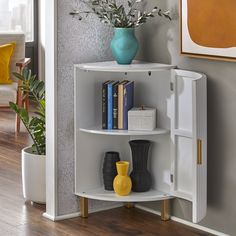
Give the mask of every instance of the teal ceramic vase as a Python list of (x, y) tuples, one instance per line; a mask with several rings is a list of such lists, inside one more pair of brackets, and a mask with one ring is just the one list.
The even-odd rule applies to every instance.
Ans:
[(114, 36), (112, 40), (110, 45), (112, 52), (113, 56), (119, 65), (120, 64), (131, 64), (138, 51), (139, 45), (137, 38), (135, 36), (135, 29), (133, 28), (115, 28), (114, 31)]

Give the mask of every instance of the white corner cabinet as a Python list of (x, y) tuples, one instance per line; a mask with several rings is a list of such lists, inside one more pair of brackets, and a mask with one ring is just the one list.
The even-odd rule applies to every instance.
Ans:
[[(131, 65), (118, 65), (114, 62), (100, 62), (74, 65), (75, 89), (74, 93), (75, 103), (75, 177), (75, 194), (80, 197), (81, 215), (86, 217), (88, 213), (88, 199), (131, 203), (151, 201), (162, 201), (163, 205), (162, 215), (164, 219), (168, 219), (168, 200), (177, 197), (192, 202), (192, 221), (196, 223), (203, 219), (206, 213), (207, 201), (207, 127), (206, 106), (207, 102), (206, 89), (206, 75), (194, 72), (175, 69), (175, 66), (155, 63), (146, 63), (136, 62)], [(102, 83), (107, 80), (122, 80), (124, 79), (133, 80), (135, 84), (135, 105), (139, 106), (142, 104), (157, 108), (157, 130), (149, 131), (105, 130), (101, 129)], [(152, 176), (153, 182), (151, 191), (140, 193), (133, 193), (124, 197), (118, 196), (113, 192), (103, 190), (102, 165), (105, 152), (110, 151), (116, 151), (120, 153), (121, 159), (130, 161), (132, 166), (132, 159), (128, 140), (143, 139), (152, 141), (148, 163), (148, 168)]]

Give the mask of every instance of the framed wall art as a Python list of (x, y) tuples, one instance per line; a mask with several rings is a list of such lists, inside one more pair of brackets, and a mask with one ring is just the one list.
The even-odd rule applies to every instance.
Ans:
[(181, 47), (181, 54), (187, 56), (230, 61), (236, 61), (236, 0), (224, 0), (220, 1), (212, 0), (180, 0), (180, 25)]

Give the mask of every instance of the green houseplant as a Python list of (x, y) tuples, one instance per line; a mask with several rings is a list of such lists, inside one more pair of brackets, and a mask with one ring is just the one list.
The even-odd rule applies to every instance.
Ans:
[(11, 109), (17, 113), (32, 139), (33, 143), (32, 147), (27, 147), (22, 150), (22, 173), (23, 195), (26, 200), (28, 200), (39, 203), (46, 203), (46, 178), (45, 173), (46, 155), (45, 134), (46, 136), (45, 119), (45, 85), (43, 81), (39, 81), (36, 77), (36, 75), (31, 75), (31, 70), (24, 70), (22, 74), (14, 73), (14, 75), (17, 79), (21, 81), (20, 89), (22, 93), (22, 96), (29, 96), (29, 100), (33, 103), (36, 110), (33, 116), (31, 117), (26, 109), (22, 107), (20, 107), (14, 103), (10, 102)]
[(164, 17), (171, 20), (170, 13), (169, 11), (163, 11), (159, 7), (155, 6), (152, 10), (148, 11), (142, 10), (142, 5), (145, 0), (133, 0), (127, 1), (127, 6), (117, 3), (116, 0), (79, 0), (87, 6), (88, 10), (86, 11), (81, 11), (78, 9), (73, 9), (75, 10), (69, 13), (80, 20), (81, 20), (91, 14), (97, 15), (101, 22), (109, 25), (113, 27), (115, 33), (110, 45), (112, 52), (113, 56), (119, 64), (131, 64), (133, 59), (137, 53), (139, 46), (138, 41), (135, 36), (135, 28), (140, 26), (147, 22), (147, 20), (156, 16)]
[(37, 107), (35, 113), (37, 116), (30, 117), (28, 112), (25, 108), (21, 107), (11, 101), (10, 104), (11, 109), (15, 111), (19, 116), (22, 122), (26, 128), (32, 139), (33, 140), (32, 151), (37, 154), (41, 155), (45, 155), (46, 150), (45, 147), (45, 139), (46, 141), (45, 134), (45, 86), (43, 81), (39, 81), (36, 77), (36, 75), (31, 75), (31, 71), (25, 69), (22, 74), (17, 73), (13, 73), (17, 79), (21, 80), (21, 84), (20, 88), (24, 96), (29, 96), (30, 101)]

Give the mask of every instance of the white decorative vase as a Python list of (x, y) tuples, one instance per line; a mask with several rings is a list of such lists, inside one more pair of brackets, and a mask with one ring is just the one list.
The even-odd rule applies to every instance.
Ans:
[(25, 200), (29, 200), (36, 203), (45, 204), (46, 202), (46, 157), (45, 155), (41, 155), (33, 154), (31, 150), (31, 147), (27, 147), (22, 150), (22, 173), (23, 195), (25, 199)]

